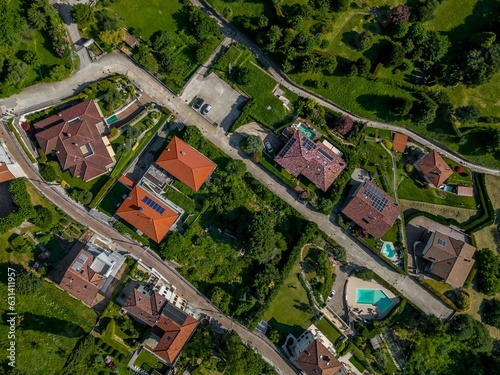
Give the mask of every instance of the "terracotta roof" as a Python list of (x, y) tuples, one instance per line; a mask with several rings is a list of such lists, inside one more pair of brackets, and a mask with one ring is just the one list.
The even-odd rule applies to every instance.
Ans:
[(318, 340), (314, 340), (303, 352), (296, 357), (295, 362), (307, 375), (333, 375), (338, 373), (342, 369), (342, 365), (328, 349)]
[(84, 250), (81, 250), (66, 272), (59, 286), (76, 298), (84, 302), (86, 305), (91, 306), (100, 289), (104, 284), (106, 280), (106, 277), (92, 270), (91, 265), (94, 259), (93, 255)]
[(422, 257), (432, 263), (429, 269), (431, 273), (441, 278), (447, 283), (454, 287), (462, 287), (466, 280), (475, 262), (472, 258), (476, 250), (475, 247), (460, 240), (452, 238), (438, 231), (432, 233), (422, 253)]
[[(179, 213), (174, 211), (163, 202), (139, 186), (135, 186), (131, 191), (128, 196), (117, 210), (116, 214), (149, 237), (158, 243), (163, 239), (171, 227), (179, 217)], [(147, 202), (153, 202), (148, 205)], [(152, 205), (158, 208), (153, 208)]]
[(135, 287), (128, 296), (122, 307), (131, 315), (135, 318), (150, 326), (154, 326), (157, 321), (158, 321), (160, 313), (164, 306), (168, 303), (167, 299), (155, 291), (150, 294), (144, 294)]
[(120, 182), (124, 185), (130, 188), (131, 190), (134, 187), (135, 183), (129, 178), (124, 175), (122, 175), (119, 179)]
[(374, 185), (371, 181), (365, 180), (359, 187), (354, 195), (342, 211), (342, 213), (373, 236), (380, 239), (394, 224), (401, 211), (392, 197), (382, 190)]
[(312, 182), (323, 191), (327, 191), (328, 189), (346, 166), (345, 161), (331, 150), (321, 143), (312, 141), (300, 131), (295, 131), (287, 143), (275, 158), (274, 160), (294, 176), (302, 175)]
[(87, 181), (107, 172), (108, 167), (114, 163), (114, 159), (109, 153), (96, 125), (103, 121), (96, 105), (91, 99), (76, 105), (48, 118), (34, 124), (36, 131), (36, 138), (42, 150), (47, 154), (55, 151), (63, 170), (68, 169), (74, 177), (81, 177), (83, 181)]
[(196, 329), (198, 321), (169, 303), (165, 306), (159, 319), (155, 326), (151, 330), (151, 335), (157, 338), (157, 340), (152, 340), (154, 347), (147, 344), (144, 346), (156, 355), (161, 358), (169, 364), (174, 362), (189, 339)]
[(457, 195), (462, 196), (474, 196), (474, 191), (473, 187), (459, 186), (457, 188)]
[(127, 31), (125, 31), (123, 40), (129, 47), (134, 48), (138, 43), (137, 39), (133, 36)]
[(179, 138), (174, 136), (166, 148), (158, 158), (156, 162), (159, 166), (192, 189), (198, 191), (209, 176), (216, 167), (216, 164)]
[(430, 183), (436, 187), (438, 187), (444, 183), (453, 173), (453, 172), (440, 155), (434, 150), (430, 152), (418, 161), (415, 166), (423, 175), (426, 180)]
[(3, 162), (0, 162), (0, 183), (12, 180), (16, 179), (14, 178), (16, 177), (12, 174), (8, 168), (7, 164)]
[(403, 153), (405, 150), (408, 139), (408, 137), (409, 136), (398, 133), (394, 133), (393, 144), (393, 150), (399, 152)]

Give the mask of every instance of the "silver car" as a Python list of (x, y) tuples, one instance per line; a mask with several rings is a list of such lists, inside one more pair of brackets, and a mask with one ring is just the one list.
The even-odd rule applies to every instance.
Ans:
[(208, 104), (203, 108), (202, 113), (204, 115), (208, 114), (212, 108), (213, 107), (209, 104)]

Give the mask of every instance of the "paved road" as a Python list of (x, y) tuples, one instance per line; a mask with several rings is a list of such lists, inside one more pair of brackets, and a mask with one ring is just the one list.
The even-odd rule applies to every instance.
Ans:
[(477, 172), (496, 175), (500, 174), (500, 170), (486, 167), (468, 162), (463, 156), (457, 154), (435, 140), (429, 140), (404, 127), (394, 125), (361, 117), (350, 112), (329, 100), (300, 86), (295, 83), (268, 57), (264, 51), (233, 25), (216, 12), (214, 8), (204, 0), (190, 0), (193, 5), (198, 7), (215, 17), (221, 27), (223, 35), (231, 38), (241, 44), (247, 46), (274, 79), (288, 89), (303, 97), (315, 99), (321, 105), (340, 113), (349, 115), (357, 121), (365, 122), (368, 126), (381, 129), (386, 129), (408, 135), (417, 142), (430, 148), (435, 149), (441, 154)]
[(354, 241), (350, 236), (334, 223), (334, 219), (313, 211), (295, 200), (295, 192), (285, 186), (273, 175), (240, 155), (236, 149), (240, 135), (234, 134), (229, 142), (223, 131), (220, 127), (215, 128), (202, 116), (168, 90), (158, 81), (121, 54), (113, 53), (105, 56), (97, 62), (83, 69), (62, 82), (43, 84), (29, 87), (19, 94), (12, 97), (15, 113), (25, 113), (24, 108), (42, 107), (48, 105), (42, 101), (48, 99), (53, 102), (70, 95), (86, 86), (83, 82), (93, 81), (106, 75), (110, 72), (115, 72), (127, 75), (129, 79), (144, 90), (150, 96), (173, 111), (178, 121), (198, 126), (206, 138), (234, 158), (241, 159), (246, 163), (248, 171), (261, 182), (267, 185), (272, 191), (298, 210), (306, 219), (316, 222), (320, 228), (337, 241), (341, 246), (345, 247), (352, 261), (372, 269), (384, 279), (395, 286), (400, 292), (427, 313), (445, 318), (450, 316), (452, 311), (440, 300), (414, 280), (403, 276), (391, 269), (380, 259), (363, 246)]
[(84, 208), (73, 201), (66, 196), (62, 196), (56, 187), (46, 183), (40, 177), (23, 152), (19, 150), (12, 136), (7, 130), (4, 121), (0, 126), (0, 137), (4, 140), (7, 147), (26, 174), (28, 179), (34, 186), (43, 195), (80, 223), (102, 236), (110, 239), (121, 246), (127, 251), (141, 259), (145, 264), (154, 268), (159, 272), (177, 288), (176, 292), (195, 306), (199, 308), (205, 313), (221, 323), (224, 327), (231, 328), (237, 331), (243, 341), (252, 344), (266, 360), (279, 369), (279, 373), (285, 375), (297, 374), (295, 370), (288, 364), (268, 341), (251, 332), (222, 314), (188, 282), (174, 270), (169, 267), (155, 254), (139, 245), (134, 241), (118, 232), (111, 227), (90, 216)]

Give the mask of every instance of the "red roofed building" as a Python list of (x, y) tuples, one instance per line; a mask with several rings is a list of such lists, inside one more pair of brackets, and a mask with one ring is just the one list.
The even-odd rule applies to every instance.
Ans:
[(151, 292), (146, 291), (142, 285), (141, 287), (133, 289), (125, 301), (122, 307), (126, 310), (128, 314), (143, 323), (151, 327), (155, 325), (160, 316), (160, 313), (164, 307), (168, 302), (167, 298), (155, 291)]
[(294, 176), (302, 175), (311, 181), (321, 190), (327, 191), (328, 189), (346, 166), (345, 161), (339, 156), (320, 142), (314, 142), (300, 131), (295, 131), (292, 136), (274, 160)]
[(435, 187), (441, 186), (453, 173), (453, 172), (440, 155), (434, 150), (428, 153), (415, 163), (415, 167), (422, 175), (427, 182)]
[(318, 340), (314, 340), (306, 349), (295, 358), (295, 362), (303, 371), (306, 375), (332, 375), (345, 374), (346, 372), (341, 364), (329, 350)]
[(168, 364), (173, 364), (177, 358), (184, 346), (189, 340), (198, 325), (198, 321), (189, 315), (169, 303), (164, 308), (156, 324), (152, 327), (149, 338), (144, 343), (144, 348), (149, 351)]
[(102, 116), (94, 101), (89, 100), (67, 109), (59, 113), (33, 124), (37, 132), (35, 136), (41, 148), (45, 154), (55, 153), (63, 170), (69, 170), (74, 177), (80, 177), (84, 181), (88, 181), (107, 172), (109, 167), (114, 164), (114, 153), (107, 139), (101, 136), (97, 128), (98, 124), (102, 123)]
[(348, 203), (342, 211), (342, 213), (374, 237), (381, 238), (394, 224), (400, 213), (399, 206), (395, 203), (394, 199), (385, 192), (377, 187), (370, 180), (365, 180), (358, 188)]
[(211, 174), (216, 167), (216, 164), (179, 138), (174, 136), (166, 148), (156, 161), (157, 165), (188, 186), (193, 190), (198, 191)]
[(408, 139), (408, 137), (409, 136), (398, 133), (394, 133), (393, 142), (393, 150), (402, 153), (404, 153)]
[(153, 240), (158, 243), (162, 240), (179, 217), (179, 213), (171, 209), (163, 202), (139, 186), (135, 186), (118, 209), (116, 213), (117, 215)]
[(85, 250), (81, 250), (77, 257), (67, 270), (60, 284), (60, 287), (89, 306), (92, 306), (93, 302), (99, 291), (106, 281), (106, 277), (90, 268), (94, 260), (94, 256)]
[(6, 163), (4, 162), (0, 162), (0, 183), (13, 180), (15, 179), (15, 177), (10, 171)]

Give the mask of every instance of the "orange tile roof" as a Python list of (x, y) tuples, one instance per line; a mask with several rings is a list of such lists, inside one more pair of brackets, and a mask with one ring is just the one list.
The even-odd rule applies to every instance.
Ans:
[(430, 152), (418, 161), (415, 165), (418, 170), (423, 174), (426, 180), (430, 183), (436, 187), (438, 187), (444, 183), (453, 173), (451, 169), (439, 154), (434, 150)]
[(394, 133), (393, 144), (393, 150), (399, 152), (403, 153), (405, 150), (408, 139), (408, 137), (409, 136), (398, 133)]
[[(116, 214), (149, 237), (158, 243), (162, 240), (179, 216), (179, 214), (171, 209), (164, 203), (145, 190), (138, 186), (135, 186), (118, 209)], [(147, 197), (164, 209), (163, 213), (158, 212), (143, 201)]]
[(7, 164), (3, 162), (0, 162), (0, 183), (8, 181), (15, 179), (15, 177), (10, 171), (8, 168)]
[(156, 162), (159, 166), (192, 189), (198, 191), (209, 176), (216, 167), (216, 164), (179, 138), (174, 136), (166, 148), (158, 158)]
[(189, 339), (196, 329), (198, 321), (192, 317), (171, 304), (167, 304), (164, 308), (161, 315), (156, 324), (151, 330), (151, 334), (159, 338), (154, 347), (145, 345), (147, 349), (170, 364), (174, 362)]
[(122, 175), (119, 179), (120, 182), (131, 189), (134, 187), (135, 183), (129, 178), (124, 175)]

